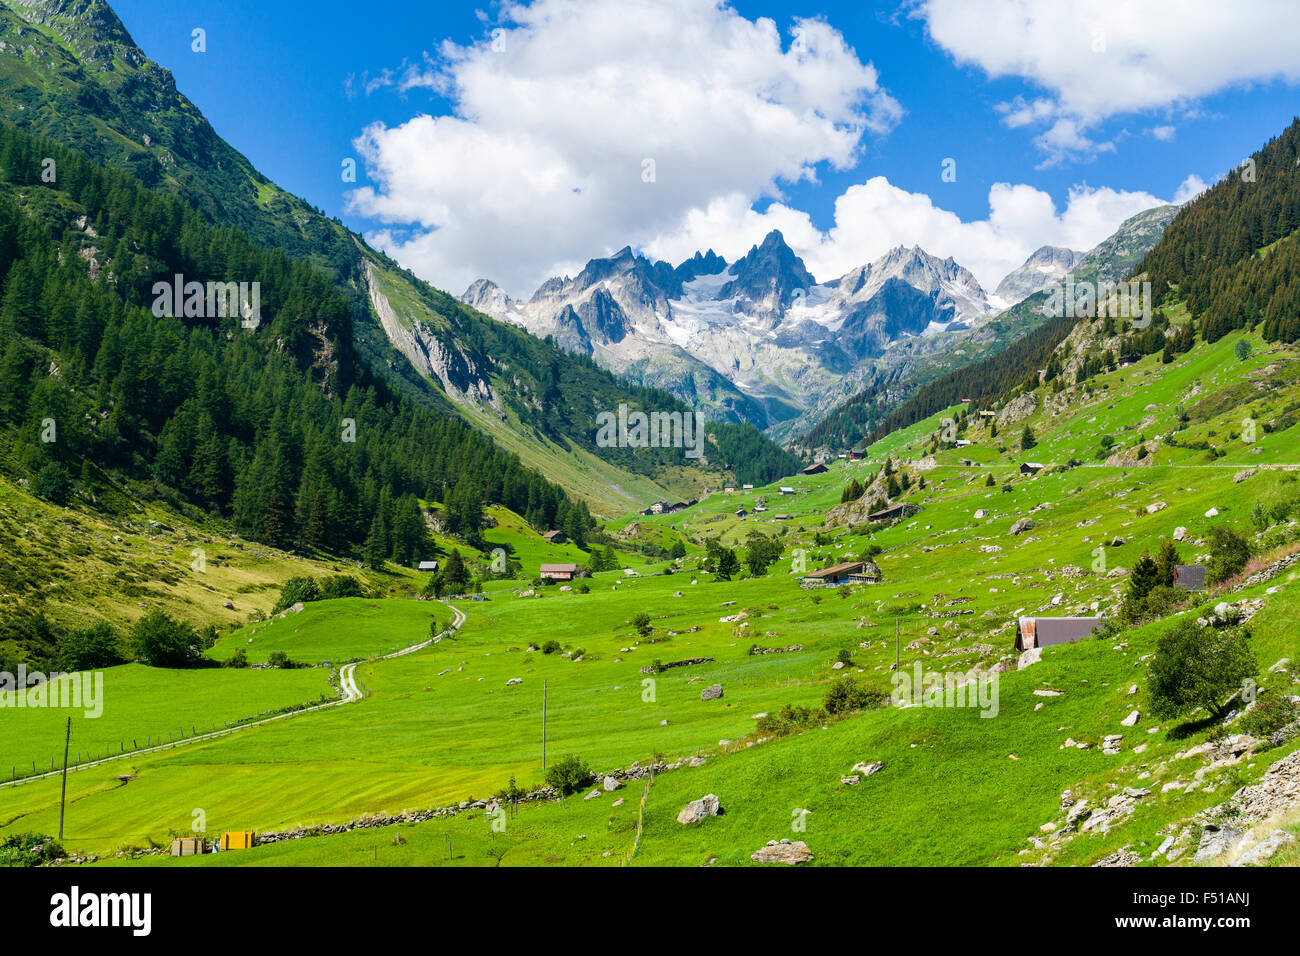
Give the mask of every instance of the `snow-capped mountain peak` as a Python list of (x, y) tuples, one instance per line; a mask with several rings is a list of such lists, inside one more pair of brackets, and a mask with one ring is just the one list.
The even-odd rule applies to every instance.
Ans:
[(940, 259), (920, 248), (900, 246), (830, 282), (819, 283), (778, 231), (774, 230), (733, 264), (709, 249), (677, 265), (651, 260), (626, 246), (611, 256), (590, 260), (577, 276), (547, 279), (526, 302), (513, 301), (488, 280), (476, 281), (461, 300), (498, 318), (520, 324), (540, 336), (552, 335), (562, 347), (591, 356), (600, 364), (644, 384), (665, 388), (684, 400), (710, 407), (718, 416), (746, 419), (763, 426), (788, 418), (842, 388), (845, 373), (880, 356), (900, 340), (971, 328), (995, 311), (973, 274), (950, 258)]

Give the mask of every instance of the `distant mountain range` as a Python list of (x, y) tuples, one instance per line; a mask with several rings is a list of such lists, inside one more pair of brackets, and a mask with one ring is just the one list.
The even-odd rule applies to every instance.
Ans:
[[(522, 327), (639, 384), (665, 389), (716, 419), (750, 422), (778, 437), (789, 437), (814, 424), (826, 410), (870, 382), (894, 377), (898, 368), (938, 358), (960, 360), (967, 344), (990, 340), (982, 331), (989, 322), (1085, 263), (1089, 252), (1042, 246), (988, 294), (972, 274), (951, 258), (940, 259), (918, 247), (898, 247), (836, 279), (819, 283), (777, 230), (732, 264), (709, 249), (675, 266), (641, 256), (627, 246), (611, 257), (590, 260), (576, 277), (549, 278), (527, 300), (514, 300), (487, 278), (474, 281), (460, 299), (479, 311)], [(1040, 316), (1028, 315), (1016, 327), (1025, 332)], [(1158, 239), (1158, 233), (1141, 237), (1143, 253)]]
[[(976, 370), (1013, 346), (1049, 349), (1067, 333), (1074, 322), (1057, 319), (1050, 307), (1051, 295), (1068, 275), (1070, 283), (1118, 283), (1132, 276), (1146, 255), (1157, 245), (1182, 206), (1162, 204), (1125, 219), (1116, 232), (1079, 259), (1062, 275), (1061, 270), (1077, 253), (1045, 246), (999, 284), (999, 289), (1013, 298), (1035, 284), (1040, 288), (967, 333), (956, 336), (939, 335), (920, 343), (928, 347), (919, 349), (906, 341), (887, 353), (879, 366), (861, 380), (855, 393), (831, 407), (783, 426), (785, 439), (796, 449), (810, 454), (820, 448), (841, 448), (858, 444), (886, 422), (912, 423), (953, 402), (952, 389), (969, 393), (981, 375), (962, 377), (961, 373)], [(944, 388), (932, 388), (935, 382), (948, 382)], [(1040, 342), (1041, 332), (1051, 333)]]
[(838, 389), (854, 367), (878, 359), (897, 339), (970, 329), (998, 311), (970, 272), (949, 258), (941, 260), (918, 248), (899, 248), (830, 282), (818, 283), (777, 230), (731, 265), (710, 249), (674, 266), (638, 255), (627, 246), (612, 257), (591, 260), (576, 277), (550, 278), (526, 301), (515, 301), (489, 280), (475, 281), (460, 298), (478, 310), (555, 340), (560, 347), (592, 357), (600, 365), (643, 384), (666, 389), (686, 401), (703, 405), (711, 416), (768, 427), (794, 417)]

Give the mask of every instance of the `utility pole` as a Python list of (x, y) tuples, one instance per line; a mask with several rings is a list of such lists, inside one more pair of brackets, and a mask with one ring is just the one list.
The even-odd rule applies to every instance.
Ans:
[(542, 751), (543, 775), (545, 775), (546, 767), (546, 716), (547, 694), (547, 681), (544, 679), (542, 718)]
[(65, 739), (65, 752), (63, 766), (61, 799), (60, 806), (59, 841), (62, 842), (64, 833), (64, 819), (66, 800), (66, 787), (68, 756), (70, 743), (71, 723), (70, 715), (67, 719)]

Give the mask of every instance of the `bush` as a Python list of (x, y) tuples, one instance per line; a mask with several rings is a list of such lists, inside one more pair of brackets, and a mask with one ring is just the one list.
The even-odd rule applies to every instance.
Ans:
[(1219, 583), (1241, 572), (1245, 567), (1250, 557), (1250, 546), (1244, 537), (1224, 526), (1214, 526), (1209, 529), (1210, 545), (1210, 558), (1207, 568), (1207, 577), (1211, 583)]
[(559, 641), (553, 639), (547, 641), (543, 644), (541, 649), (544, 654), (552, 654), (560, 652), (562, 650), (562, 646)]
[(864, 709), (876, 705), (884, 699), (884, 695), (862, 686), (852, 676), (844, 676), (834, 681), (824, 698), (823, 705), (826, 712), (831, 715), (841, 714)]
[(190, 625), (174, 620), (160, 610), (154, 610), (137, 622), (132, 630), (130, 641), (136, 659), (150, 666), (174, 668), (189, 666), (196, 662), (200, 656), (201, 638)]
[(783, 736), (811, 728), (821, 723), (826, 715), (823, 709), (814, 710), (810, 707), (787, 704), (775, 715), (767, 715), (758, 719), (755, 730), (762, 736)]
[(320, 600), (322, 596), (321, 590), (315, 579), (305, 576), (291, 577), (281, 588), (280, 596), (273, 608), (271, 613), (276, 614), (298, 603), (305, 603)]
[(292, 669), (297, 666), (289, 657), (287, 653), (282, 651), (274, 651), (269, 654), (268, 663), (273, 667), (283, 669)]
[[(320, 599), (325, 600), (343, 598), (357, 598), (364, 597), (364, 590), (361, 584), (355, 577), (348, 575), (336, 575), (327, 578), (320, 584)], [(309, 599), (303, 598), (304, 601)]]
[(574, 755), (567, 755), (550, 766), (546, 772), (546, 783), (555, 789), (562, 795), (569, 795), (585, 787), (591, 780), (593, 775), (587, 763)]
[(650, 615), (645, 612), (638, 612), (632, 620), (633, 627), (642, 638), (649, 636), (653, 629)]
[(1260, 693), (1254, 708), (1242, 717), (1239, 725), (1242, 732), (1261, 739), (1267, 739), (1300, 719), (1300, 707), (1292, 702), (1287, 692), (1264, 688)]
[(12, 834), (0, 842), (0, 866), (11, 867), (31, 867), (41, 865), (66, 856), (66, 852), (52, 837), (37, 833)]
[(837, 662), (841, 663), (847, 666), (852, 665), (853, 661), (851, 651), (847, 649), (841, 649), (837, 654)]
[(1159, 638), (1154, 656), (1149, 666), (1149, 689), (1153, 715), (1160, 719), (1171, 719), (1204, 710), (1212, 717), (1222, 717), (1226, 703), (1246, 679), (1256, 675), (1257, 665), (1249, 645), (1249, 631), (1245, 628), (1225, 628), (1201, 627), (1189, 617), (1164, 632)]
[(114, 666), (126, 662), (120, 648), (117, 635), (107, 623), (100, 622), (88, 628), (67, 634), (59, 645), (58, 660), (60, 669), (67, 671), (84, 671)]
[(1131, 607), (1132, 619), (1160, 619), (1168, 617), (1183, 606), (1187, 597), (1187, 593), (1176, 588), (1161, 585), (1152, 589), (1145, 598)]
[(237, 648), (235, 653), (222, 664), (223, 667), (234, 668), (246, 668), (248, 665), (247, 657), (245, 648)]

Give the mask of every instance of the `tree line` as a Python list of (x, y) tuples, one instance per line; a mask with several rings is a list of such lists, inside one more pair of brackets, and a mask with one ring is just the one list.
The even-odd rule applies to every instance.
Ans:
[[(277, 546), (416, 561), (423, 531), (419, 500), (444, 502), (447, 530), (473, 540), (482, 528), (484, 506), (497, 503), (522, 515), (539, 530), (559, 523), (579, 543), (594, 525), (585, 506), (451, 415), (437, 413), (396, 392), (360, 359), (354, 346), (348, 302), (314, 266), (256, 246), (237, 230), (212, 226), (185, 204), (143, 188), (124, 171), (100, 168), (79, 154), (0, 124), (0, 425), (17, 469), (53, 498), (88, 497), (108, 477), (130, 480), (144, 493), (228, 519), (243, 536)], [(238, 316), (156, 317), (152, 287), (180, 273), (186, 280), (260, 283), (261, 324), (247, 329)]]

